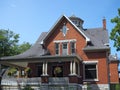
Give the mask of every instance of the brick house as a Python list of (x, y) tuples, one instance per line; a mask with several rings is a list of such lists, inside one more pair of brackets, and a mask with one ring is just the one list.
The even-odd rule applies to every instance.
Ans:
[(103, 19), (103, 26), (100, 28), (98, 28), (84, 29), (83, 25), (84, 21), (78, 17), (74, 16), (68, 17), (64, 15), (62, 15), (52, 27), (48, 32), (43, 32), (40, 36), (36, 42), (30, 49), (23, 53), (18, 55), (7, 57), (2, 57), (0, 61), (1, 64), (9, 66), (13, 66), (17, 68), (17, 75), (20, 79), (24, 77), (24, 68), (29, 67), (32, 71), (29, 76), (29, 79), (36, 78), (40, 79), (41, 90), (84, 90), (89, 84), (89, 87), (93, 90), (109, 90), (110, 83), (114, 84), (119, 83), (118, 68), (118, 61), (116, 56), (110, 55), (110, 51), (109, 42), (108, 32), (106, 28), (106, 21), (107, 20)]

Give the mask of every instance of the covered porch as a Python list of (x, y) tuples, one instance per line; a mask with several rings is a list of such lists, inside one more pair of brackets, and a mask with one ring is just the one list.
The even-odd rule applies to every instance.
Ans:
[[(14, 88), (22, 88), (26, 85), (28, 85), (32, 86), (35, 90), (39, 90), (40, 87), (41, 89), (42, 90), (59, 90), (60, 88), (64, 88), (60, 90), (69, 90), (69, 88), (73, 88), (73, 90), (79, 90), (80, 86), (78, 85), (82, 84), (82, 80), (80, 67), (82, 67), (83, 66), (79, 66), (82, 62), (81, 58), (76, 55), (71, 55), (67, 56), (45, 56), (33, 58), (21, 59), (5, 59), (0, 61), (1, 64), (14, 67), (17, 68), (17, 77), (3, 77), (2, 80), (2, 87), (5, 88), (13, 88), (9, 90), (19, 90)], [(32, 71), (28, 77), (25, 77), (24, 75), (25, 71), (24, 71), (26, 67), (29, 67), (31, 70)]]
[(44, 83), (49, 83), (49, 78), (60, 77), (58, 78), (66, 77), (70, 78), (68, 79), (69, 83), (82, 83), (80, 82), (81, 76), (81, 72), (82, 72), (80, 68), (81, 67), (83, 66), (80, 66), (82, 62), (81, 58), (79, 56), (75, 55), (69, 55), (67, 56), (43, 56), (34, 58), (12, 59), (5, 59), (0, 61), (1, 64), (11, 66), (17, 68), (17, 78), (25, 78), (24, 73), (25, 75), (25, 68), (28, 67), (31, 69), (31, 73), (29, 74), (27, 78), (32, 78), (39, 77), (41, 78), (41, 82)]

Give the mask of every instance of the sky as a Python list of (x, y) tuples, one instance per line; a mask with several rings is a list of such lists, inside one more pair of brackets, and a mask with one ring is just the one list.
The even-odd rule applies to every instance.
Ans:
[[(118, 8), (120, 8), (120, 0), (0, 0), (0, 29), (8, 29), (12, 31), (17, 34), (20, 34), (20, 42), (18, 43), (28, 42), (32, 44), (34, 44), (37, 39), (42, 32), (46, 32), (50, 30), (50, 29), (58, 19), (63, 14), (69, 17), (70, 16), (74, 15), (84, 20), (84, 28), (93, 28), (102, 27), (102, 20), (105, 16), (107, 23), (107, 27), (109, 34), (115, 25), (109, 21), (116, 16), (118, 15)], [(113, 54), (117, 53), (118, 55), (119, 58), (120, 56), (120, 52), (116, 52), (116, 50), (113, 46), (113, 43), (110, 39), (111, 54)]]

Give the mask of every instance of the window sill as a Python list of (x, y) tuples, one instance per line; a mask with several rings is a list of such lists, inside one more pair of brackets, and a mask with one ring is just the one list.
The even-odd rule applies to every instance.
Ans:
[(96, 79), (86, 79), (82, 81), (90, 81), (90, 82), (94, 81), (98, 82), (100, 80)]

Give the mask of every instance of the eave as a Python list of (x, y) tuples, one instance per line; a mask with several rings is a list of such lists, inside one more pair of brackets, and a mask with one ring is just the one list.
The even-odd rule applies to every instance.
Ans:
[(106, 51), (110, 51), (110, 47), (92, 47), (88, 48), (83, 48), (83, 51), (88, 52), (95, 52), (98, 51), (96, 52)]

